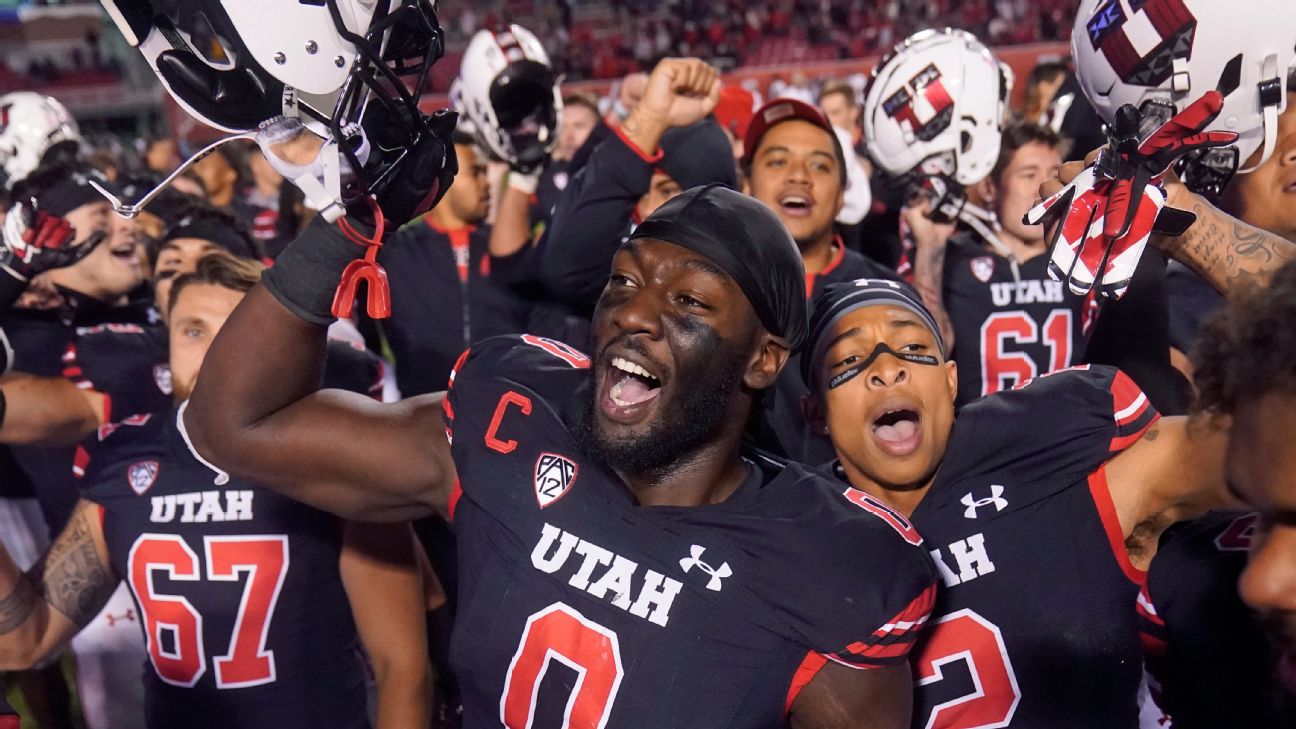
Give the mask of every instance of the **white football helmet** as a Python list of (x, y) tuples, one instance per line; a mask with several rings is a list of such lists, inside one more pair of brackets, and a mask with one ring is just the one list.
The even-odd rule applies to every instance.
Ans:
[(35, 92), (19, 91), (0, 96), (0, 166), (3, 170), (6, 187), (25, 177), (37, 168), (48, 153), (55, 147), (75, 149), (81, 139), (76, 121), (62, 104), (55, 99)]
[(552, 72), (547, 54), (537, 37), (521, 26), (512, 25), (496, 33), (482, 29), (473, 36), (462, 58), (460, 74), (451, 93), (456, 108), (470, 124), (469, 129), (480, 145), (497, 158), (521, 169), (533, 169), (543, 164), (557, 143), (562, 106), (560, 79)]
[(430, 130), (418, 107), (431, 65), (444, 53), (444, 43), (434, 0), (302, 0), (298, 2), (264, 2), (260, 0), (99, 0), (129, 44), (138, 49), (178, 105), (209, 126), (249, 137), (264, 124), (286, 118), (299, 120), (308, 130), (327, 141), (322, 159), (326, 189), (308, 192), (317, 208), (327, 210), (370, 193), (378, 194), (395, 176), (394, 169)]
[(870, 157), (893, 177), (943, 175), (962, 185), (975, 184), (991, 172), (999, 153), (1002, 127), (1010, 85), (994, 55), (969, 32), (950, 29), (928, 29), (915, 34), (896, 46), (876, 67), (864, 103), (864, 131)]
[(1110, 124), (1121, 105), (1130, 104), (1144, 112), (1153, 128), (1215, 88), (1224, 95), (1224, 108), (1206, 131), (1233, 131), (1241, 135), (1235, 146), (1206, 151), (1198, 159), (1214, 169), (1226, 164), (1224, 183), (1234, 171), (1249, 172), (1239, 168), (1259, 149), (1258, 166), (1274, 152), (1278, 116), (1287, 106), (1287, 75), (1296, 69), (1296, 4), (1291, 0), (1081, 0), (1073, 31), (1072, 50), (1080, 86), (1099, 115)]

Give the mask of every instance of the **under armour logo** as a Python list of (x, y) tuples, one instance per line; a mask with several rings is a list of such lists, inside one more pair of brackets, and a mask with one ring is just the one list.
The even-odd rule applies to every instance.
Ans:
[(680, 560), (679, 564), (686, 573), (695, 567), (710, 575), (710, 579), (706, 586), (710, 591), (720, 591), (723, 579), (732, 576), (732, 571), (727, 562), (723, 562), (717, 569), (700, 560), (706, 549), (699, 545), (692, 545), (690, 551), (691, 557)]
[(990, 487), (991, 497), (975, 500), (971, 491), (962, 497), (960, 501), (965, 506), (964, 517), (968, 519), (977, 519), (977, 508), (993, 505), (996, 512), (1001, 511), (1008, 506), (1008, 501), (1002, 497), (1004, 490), (1004, 486), (995, 484)]

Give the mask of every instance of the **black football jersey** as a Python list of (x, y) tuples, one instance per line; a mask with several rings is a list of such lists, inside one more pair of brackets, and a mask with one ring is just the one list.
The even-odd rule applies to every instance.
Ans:
[(172, 385), (168, 357), (168, 332), (164, 326), (144, 326), (128, 323), (111, 323), (76, 329), (76, 336), (63, 355), (63, 376), (76, 383), (78, 387), (97, 391), (107, 396), (108, 422), (133, 414), (162, 412), (172, 408)]
[(1274, 678), (1274, 660), (1268, 643), (1255, 617), (1238, 595), (1237, 586), (1259, 518), (1254, 512), (1218, 511), (1167, 528), (1150, 566), (1138, 606), (1153, 694), (1158, 705), (1171, 719), (1175, 729), (1217, 729), (1221, 727), (1275, 727), (1296, 725), (1296, 700), (1289, 696), (1284, 707), (1281, 690)]
[(466, 727), (763, 727), (779, 726), (798, 692), (828, 660), (863, 669), (903, 662), (934, 598), (935, 576), (929, 556), (909, 522), (881, 503), (801, 467), (752, 454), (749, 477), (733, 496), (719, 504), (691, 508), (641, 507), (615, 473), (585, 455), (572, 421), (590, 385), (589, 359), (566, 345), (537, 337), (511, 335), (476, 344), (455, 370), (445, 408), (460, 485), (452, 512), (459, 542), (460, 589), (452, 658), (462, 687)]
[(208, 465), (192, 449), (178, 417), (183, 408), (159, 414), (134, 416), (102, 428), (77, 454), (83, 497), (101, 506), (103, 528), (112, 567), (128, 584), (143, 620), (149, 659), (143, 669), (148, 728), (224, 729), (266, 727), (281, 729), (359, 729), (368, 726), (364, 669), (350, 606), (338, 569), (343, 525), (336, 517), (231, 477)]
[(958, 403), (959, 407), (981, 396), (1006, 390), (1037, 376), (1078, 364), (1083, 353), (1083, 318), (1086, 300), (1071, 293), (1062, 282), (1050, 280), (1047, 273), (1048, 255), (1038, 255), (1019, 265), (1019, 280), (1014, 278), (1010, 260), (989, 250), (974, 233), (963, 231), (953, 237), (947, 245), (944, 268), (943, 297), (955, 338), (953, 356), (958, 366)]
[[(120, 415), (164, 412), (173, 406), (171, 373), (169, 365), (168, 333), (165, 327), (128, 324), (104, 324), (80, 329), (63, 356), (63, 375), (81, 387), (98, 391), (107, 396), (110, 422)], [(326, 347), (327, 356), (323, 387), (344, 389), (377, 398), (381, 397), (384, 364), (381, 358), (357, 344), (341, 340), (328, 340)]]
[(919, 645), (914, 727), (948, 729), (979, 727), (1063, 728), (1136, 727), (1141, 657), (1134, 607), (1143, 576), (1129, 561), (1102, 465), (1137, 439), (1159, 416), (1136, 385), (1119, 370), (1094, 366), (1062, 371), (969, 404), (958, 417), (934, 483), (913, 514), (913, 521), (925, 538), (942, 579), (935, 612)]

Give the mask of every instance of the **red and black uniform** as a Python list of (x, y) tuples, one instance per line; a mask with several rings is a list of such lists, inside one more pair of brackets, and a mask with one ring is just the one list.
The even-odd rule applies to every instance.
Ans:
[[(82, 388), (94, 390), (106, 395), (108, 410), (104, 419), (111, 421), (130, 414), (165, 412), (173, 406), (173, 384), (169, 365), (168, 332), (164, 327), (127, 324), (108, 324), (77, 329), (77, 336), (63, 355), (63, 375)], [(340, 340), (330, 340), (326, 346), (327, 356), (323, 387), (343, 389), (381, 398), (384, 363), (378, 356), (353, 343)]]
[(1296, 698), (1286, 696), (1274, 677), (1274, 656), (1257, 620), (1238, 595), (1237, 586), (1259, 518), (1254, 512), (1216, 511), (1192, 521), (1171, 525), (1162, 536), (1137, 605), (1154, 699), (1176, 729), (1216, 729), (1220, 727), (1276, 727), (1296, 725)]
[(911, 526), (886, 506), (800, 467), (753, 455), (745, 483), (724, 503), (691, 508), (640, 506), (617, 475), (585, 455), (574, 420), (592, 383), (586, 356), (553, 340), (525, 336), (494, 339), (475, 346), (456, 370), (445, 409), (461, 486), (452, 505), (460, 558), (460, 594), (452, 656), (463, 691), (466, 727), (559, 726), (567, 715), (572, 726), (638, 727), (768, 727), (780, 725), (801, 687), (829, 660), (864, 669), (903, 663), (934, 598), (935, 576), (930, 559)]
[(1141, 656), (1134, 604), (1144, 575), (1131, 565), (1106, 481), (1103, 464), (1134, 442), (1160, 417), (1137, 386), (1118, 370), (1096, 366), (1069, 370), (1039, 378), (1020, 389), (998, 393), (971, 403), (959, 415), (935, 481), (913, 514), (913, 521), (926, 540), (943, 582), (937, 605), (917, 652), (914, 727), (949, 729), (993, 726), (1052, 729), (1137, 727)]
[(397, 233), (383, 246), (380, 259), (388, 273), (392, 294), (392, 317), (381, 323), (395, 358), (397, 385), (405, 397), (443, 390), (456, 358), (476, 340), (527, 331), (528, 304), (507, 287), (492, 279), (492, 259), (489, 253), (490, 228), (469, 227), (453, 230), (439, 228), (427, 216)]
[(102, 429), (77, 453), (83, 497), (99, 505), (112, 569), (128, 584), (143, 620), (150, 661), (144, 668), (146, 725), (151, 728), (224, 729), (250, 725), (290, 729), (360, 729), (368, 726), (365, 674), (357, 634), (338, 566), (342, 545), (342, 522), (336, 517), (230, 476), (204, 463), (192, 449), (179, 418), (184, 406), (177, 411), (131, 417)]
[(1083, 324), (1087, 306), (1085, 298), (1073, 294), (1063, 282), (1052, 280), (1047, 274), (1048, 256), (1042, 253), (1019, 265), (1015, 276), (1010, 260), (991, 251), (974, 232), (964, 231), (953, 236), (946, 247), (942, 285), (944, 305), (956, 338), (952, 355), (958, 365), (958, 392), (956, 403), (960, 407), (981, 396), (1009, 389), (1039, 375), (1064, 369), (1081, 361), (1084, 345)]
[[(112, 306), (70, 290), (59, 288), (62, 303), (56, 308), (47, 310), (11, 309), (0, 314), (0, 325), (5, 331), (14, 352), (13, 370), (37, 376), (56, 377), (62, 374), (64, 353), (75, 339), (77, 329), (111, 323), (143, 326), (149, 322), (149, 301), (138, 300), (123, 306)], [(12, 497), (36, 497), (40, 503), (51, 537), (57, 535), (66, 523), (76, 500), (76, 491), (67, 478), (73, 450), (69, 447), (0, 446), (0, 495)]]
[[(775, 387), (763, 400), (764, 410), (751, 432), (756, 445), (788, 459), (801, 463), (818, 465), (827, 463), (835, 458), (835, 451), (827, 436), (810, 426), (805, 417), (803, 403), (810, 392), (799, 373), (801, 352), (791, 355), (777, 380)], [(806, 273), (806, 290), (809, 302), (813, 302), (817, 294), (830, 284), (847, 282), (863, 278), (900, 279), (896, 272), (846, 247), (838, 236), (833, 243), (832, 256), (828, 265), (817, 273)]]

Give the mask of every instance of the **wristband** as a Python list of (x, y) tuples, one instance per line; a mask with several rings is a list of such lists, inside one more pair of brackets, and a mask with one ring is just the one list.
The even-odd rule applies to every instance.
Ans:
[(511, 188), (515, 189), (525, 194), (530, 195), (534, 194), (538, 186), (540, 178), (540, 171), (529, 173), (525, 173), (514, 170), (510, 170), (508, 176), (507, 185)]
[(298, 237), (280, 255), (262, 277), (263, 284), (283, 305), (303, 320), (323, 326), (331, 324), (336, 318), (332, 312), (334, 297), (344, 270), (353, 261), (363, 256), (365, 248), (352, 242), (336, 227), (317, 216)]

